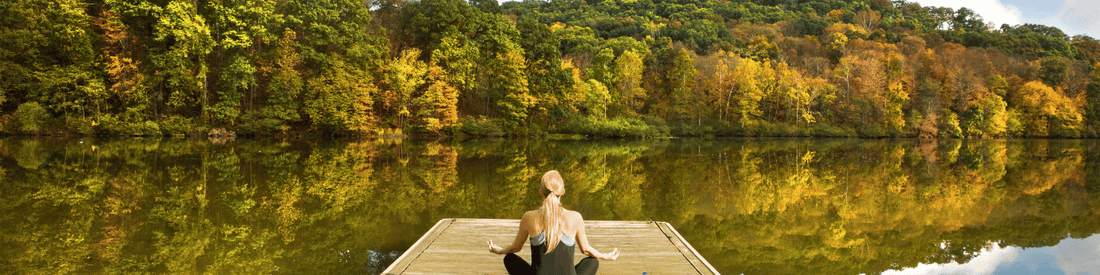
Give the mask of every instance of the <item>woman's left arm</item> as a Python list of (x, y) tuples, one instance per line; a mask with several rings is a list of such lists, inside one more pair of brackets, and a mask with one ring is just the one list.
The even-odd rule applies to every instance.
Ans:
[(487, 243), (489, 247), (489, 251), (496, 254), (503, 254), (514, 253), (520, 251), (527, 240), (528, 234), (528, 228), (533, 220), (529, 214), (525, 213), (521, 219), (519, 230), (513, 243), (509, 247), (505, 248), (501, 248), (495, 245), (491, 239)]
[(584, 227), (583, 217), (578, 213), (576, 213), (576, 220), (579, 224), (578, 230), (576, 234), (576, 239), (582, 253), (595, 258), (603, 260), (615, 261), (619, 255), (619, 251), (616, 247), (613, 251), (609, 253), (601, 253), (591, 246), (588, 242)]

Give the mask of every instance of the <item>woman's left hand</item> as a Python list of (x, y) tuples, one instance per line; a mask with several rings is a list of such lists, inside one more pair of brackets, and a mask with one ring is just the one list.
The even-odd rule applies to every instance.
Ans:
[(502, 254), (503, 249), (498, 246), (494, 244), (492, 240), (489, 240), (487, 243), (490, 252), (496, 254)]
[(618, 257), (620, 253), (618, 249), (616, 247), (612, 252), (602, 255), (604, 256), (600, 259), (611, 261), (615, 261)]

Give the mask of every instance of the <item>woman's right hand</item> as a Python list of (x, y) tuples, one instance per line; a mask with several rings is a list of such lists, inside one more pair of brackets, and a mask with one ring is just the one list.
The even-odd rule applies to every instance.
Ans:
[(488, 247), (490, 252), (496, 254), (502, 254), (501, 252), (503, 249), (492, 242), (492, 240), (489, 240), (487, 243)]

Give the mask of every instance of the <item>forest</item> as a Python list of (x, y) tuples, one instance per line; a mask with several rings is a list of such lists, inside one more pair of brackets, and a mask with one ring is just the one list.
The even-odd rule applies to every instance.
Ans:
[(1031, 24), (994, 26), (968, 8), (927, 7), (906, 1), (790, 0), (560, 0), (548, 1), (444, 0), (11, 0), (0, 4), (0, 135), (204, 136), (217, 130), (251, 137), (319, 135), (372, 137), (392, 134), (426, 137), (542, 136), (563, 135), (575, 137), (764, 136), (973, 138), (1096, 138), (1100, 127), (1100, 41), (1085, 35), (1070, 36), (1055, 27)]

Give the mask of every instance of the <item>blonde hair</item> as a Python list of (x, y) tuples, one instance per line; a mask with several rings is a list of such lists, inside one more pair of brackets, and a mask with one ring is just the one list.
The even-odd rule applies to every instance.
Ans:
[(560, 198), (565, 193), (564, 182), (559, 173), (555, 169), (545, 173), (541, 179), (542, 185), (540, 190), (545, 190), (547, 194), (544, 199), (541, 207), (539, 208), (538, 223), (546, 235), (547, 253), (553, 251), (560, 239), (561, 232), (563, 231), (562, 224), (564, 221), (564, 209), (561, 205)]

